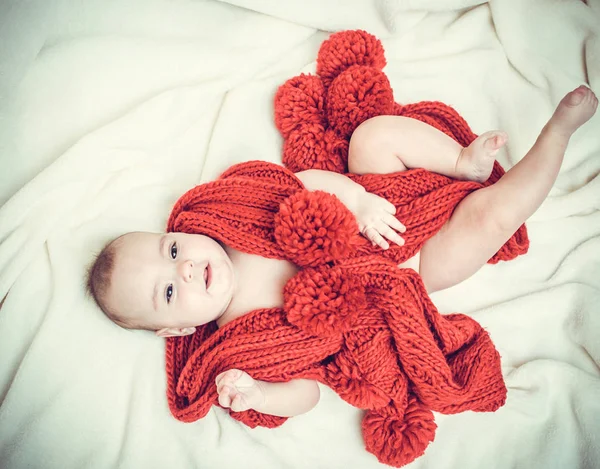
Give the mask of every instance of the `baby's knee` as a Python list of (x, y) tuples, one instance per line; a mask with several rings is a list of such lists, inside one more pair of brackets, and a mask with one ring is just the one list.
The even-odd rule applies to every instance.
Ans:
[[(519, 220), (517, 215), (510, 205), (503, 201), (501, 196), (501, 192), (492, 186), (485, 189), (487, 197), (478, 197), (470, 207), (471, 226), (479, 227), (481, 231), (494, 235), (504, 235), (510, 237), (519, 227), (524, 222)], [(496, 194), (496, 197), (491, 196)]]
[[(353, 173), (360, 174), (367, 172), (381, 172), (372, 167), (375, 161), (381, 162), (381, 156), (385, 151), (385, 131), (382, 118), (386, 116), (376, 116), (365, 121), (356, 128), (351, 137), (349, 145), (348, 162), (349, 171)], [(374, 155), (380, 156), (374, 159)]]
[[(381, 119), (382, 116), (376, 116), (365, 121), (358, 126), (351, 135), (350, 142), (350, 148), (359, 149), (359, 150), (373, 145), (378, 143), (381, 139), (382, 130)], [(353, 156), (360, 156), (360, 154), (356, 154)]]

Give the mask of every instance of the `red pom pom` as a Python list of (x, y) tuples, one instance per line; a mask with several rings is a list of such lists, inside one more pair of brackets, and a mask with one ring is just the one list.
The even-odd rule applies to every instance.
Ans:
[(384, 73), (373, 68), (361, 66), (353, 66), (338, 76), (331, 85), (328, 91), (327, 99), (328, 103), (327, 116), (329, 123), (342, 137), (349, 138), (354, 130), (363, 122), (372, 117), (380, 115), (392, 114), (394, 109), (393, 93), (389, 81)]
[(361, 65), (374, 68), (378, 70), (382, 70), (386, 64), (383, 48), (380, 41), (374, 36), (362, 30), (344, 31), (333, 34), (321, 45), (318, 55), (317, 62), (317, 72), (321, 77), (326, 87), (343, 71), (354, 65)]
[(359, 241), (358, 227), (355, 217), (337, 197), (327, 192), (302, 190), (284, 200), (281, 204), (279, 210), (274, 219), (275, 226), (274, 235), (277, 242), (289, 260), (300, 266), (315, 266), (346, 257), (352, 253)]
[(312, 124), (325, 125), (324, 107), (325, 93), (323, 84), (320, 78), (315, 76), (301, 74), (301, 75), (290, 79), (283, 84), (277, 91), (275, 98), (275, 123), (284, 138), (288, 138), (289, 134), (298, 126), (302, 124)]
[[(327, 129), (325, 132), (324, 139), (325, 147), (329, 156), (329, 160), (332, 167), (331, 171), (336, 171), (342, 173), (347, 173), (347, 168), (349, 144), (349, 140), (339, 137), (335, 131), (331, 129)], [(331, 162), (335, 162), (335, 164), (331, 164)]]
[[(344, 335), (345, 346), (326, 367), (327, 382), (344, 400), (357, 407), (364, 409), (374, 409), (387, 406), (391, 400), (397, 402), (406, 402), (408, 390), (408, 382), (406, 376), (399, 367), (398, 352), (391, 334), (386, 331), (381, 318), (375, 321), (369, 310), (359, 316), (366, 319), (366, 323), (362, 321)], [(376, 288), (385, 288), (384, 284)]]
[(364, 371), (356, 362), (355, 358), (351, 352), (345, 348), (336, 354), (335, 359), (326, 365), (327, 381), (328, 385), (344, 400), (354, 406), (363, 409), (373, 409), (383, 407), (390, 403), (390, 395), (382, 389), (367, 380)]
[(350, 328), (367, 303), (365, 293), (357, 278), (346, 273), (341, 267), (327, 267), (320, 269), (306, 269), (300, 272), (287, 283), (284, 289), (284, 308), (287, 314), (288, 321), (311, 335), (322, 336), (329, 336), (342, 333)]
[(381, 463), (397, 467), (404, 466), (423, 454), (426, 448), (434, 438), (437, 426), (434, 421), (432, 412), (424, 407), (412, 395), (409, 399), (404, 415), (392, 404), (382, 409), (368, 411), (362, 421), (363, 436), (367, 450), (375, 455)]
[(309, 169), (318, 169), (341, 173), (346, 172), (348, 149), (348, 141), (339, 137), (330, 129), (325, 130), (320, 124), (307, 124), (300, 127), (291, 132), (284, 144), (283, 153), (283, 164), (293, 172), (297, 172)]

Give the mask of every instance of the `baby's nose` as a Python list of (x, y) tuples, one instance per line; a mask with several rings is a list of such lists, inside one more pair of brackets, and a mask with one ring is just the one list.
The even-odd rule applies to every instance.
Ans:
[(194, 266), (193, 261), (189, 260), (179, 262), (178, 270), (180, 275), (184, 281), (189, 282), (193, 281), (194, 273)]

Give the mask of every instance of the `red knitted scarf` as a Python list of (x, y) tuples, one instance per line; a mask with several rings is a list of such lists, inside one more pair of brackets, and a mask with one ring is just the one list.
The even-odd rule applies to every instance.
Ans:
[[(195, 335), (167, 339), (166, 356), (169, 407), (176, 418), (189, 422), (204, 417), (213, 405), (218, 405), (215, 378), (226, 369), (240, 368), (261, 381), (280, 382), (298, 378), (314, 379), (329, 386), (350, 404), (366, 410), (362, 425), (366, 448), (384, 463), (400, 467), (422, 454), (434, 435), (436, 426), (431, 412), (492, 411), (504, 404), (507, 392), (501, 375), (500, 358), (488, 335), (475, 320), (461, 314), (440, 315), (427, 294), (419, 275), (410, 269), (398, 269), (397, 264), (411, 257), (442, 227), (460, 200), (483, 184), (453, 180), (421, 169), (386, 175), (347, 175), (370, 191), (388, 199), (397, 207), (397, 218), (406, 225), (405, 244), (383, 251), (359, 235), (355, 218), (337, 198), (324, 192), (308, 192), (290, 170), (270, 163), (254, 161), (233, 166), (216, 181), (196, 187), (180, 197), (169, 218), (168, 230), (208, 235), (232, 247), (251, 254), (294, 262), (301, 270), (284, 288), (284, 308), (254, 310), (218, 329), (214, 322), (197, 328)], [(339, 60), (352, 46), (372, 62), (380, 42), (364, 32), (345, 32), (333, 36), (320, 48), (321, 78), (301, 75), (282, 85), (276, 98), (276, 123), (286, 139), (284, 162), (295, 170), (313, 167), (344, 171), (350, 132), (341, 132), (344, 125), (354, 130), (356, 114), (370, 117), (382, 109), (372, 104), (372, 94), (362, 93), (363, 108), (325, 119), (336, 105), (330, 91), (342, 77), (350, 87), (365, 85), (355, 76), (372, 73), (373, 64), (357, 66), (358, 58)], [(403, 107), (392, 102), (387, 113), (419, 118), (445, 132), (465, 146), (476, 137), (465, 122), (452, 108), (439, 103), (422, 103)], [(489, 262), (511, 259), (527, 251), (528, 242), (524, 225)], [(287, 419), (248, 411), (230, 414), (247, 425), (277, 427)], [(494, 182), (504, 173), (498, 163), (486, 185)], [(328, 59), (337, 69), (329, 74), (322, 64)], [(327, 92), (328, 106), (318, 97)], [(310, 120), (318, 113), (321, 122)], [(305, 151), (298, 150), (302, 138)]]

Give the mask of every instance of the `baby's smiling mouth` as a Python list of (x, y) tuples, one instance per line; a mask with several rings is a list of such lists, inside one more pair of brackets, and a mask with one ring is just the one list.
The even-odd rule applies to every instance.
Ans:
[(210, 286), (212, 278), (212, 270), (209, 263), (207, 265), (204, 271), (204, 276), (205, 284), (207, 291)]

